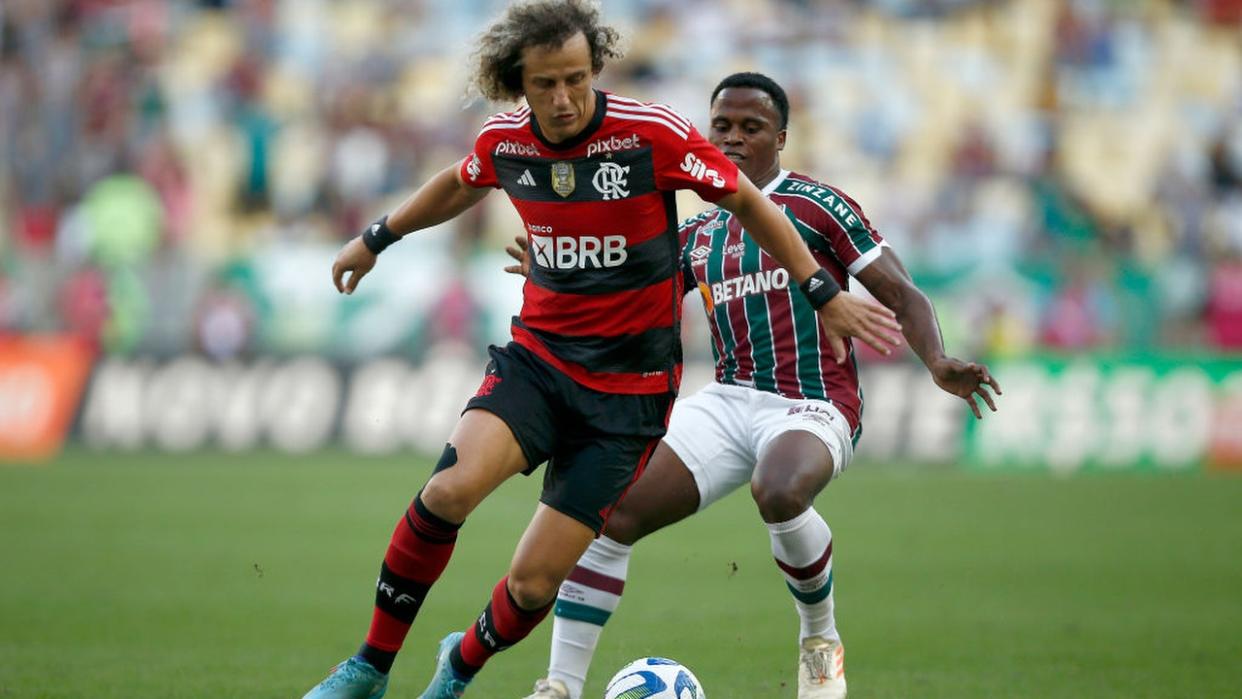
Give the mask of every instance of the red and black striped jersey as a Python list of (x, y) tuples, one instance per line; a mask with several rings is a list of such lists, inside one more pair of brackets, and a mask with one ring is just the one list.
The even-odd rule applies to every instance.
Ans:
[[(702, 295), (712, 335), (718, 383), (742, 385), (796, 399), (809, 398), (833, 402), (852, 425), (855, 441), (860, 433), (862, 397), (852, 343), (846, 339), (850, 355), (847, 363), (837, 365), (816, 312), (790, 281), (788, 273), (759, 247), (729, 212), (717, 208), (689, 220), (681, 226), (683, 283), (689, 288), (697, 286)], [(787, 214), (819, 263), (845, 288), (849, 279), (879, 256), (885, 243), (856, 202), (838, 189), (799, 174), (783, 171), (762, 191)]]
[(579, 135), (557, 144), (546, 141), (528, 107), (491, 117), (480, 130), (473, 152), (460, 163), (462, 180), (473, 186), (503, 188), (525, 224), (531, 260), (521, 311), (512, 324), (513, 339), (588, 388), (607, 392), (635, 394), (676, 391), (681, 371), (680, 321), (682, 289), (678, 266), (679, 246), (674, 191), (689, 188), (710, 202), (737, 191), (738, 169), (673, 109), (597, 91), (594, 118)]

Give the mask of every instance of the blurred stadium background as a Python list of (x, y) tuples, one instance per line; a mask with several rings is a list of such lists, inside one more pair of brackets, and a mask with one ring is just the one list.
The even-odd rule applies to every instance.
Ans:
[[(501, 248), (522, 226), (501, 194), (459, 220), (393, 247), (355, 296), (336, 295), (328, 268), (339, 246), (435, 170), (464, 154), (491, 105), (464, 99), (469, 41), (504, 3), (497, 0), (3, 0), (0, 4), (0, 463), (0, 518), (0, 696), (296, 696), (359, 634), (378, 548), (478, 381), (486, 344), (504, 342), (521, 294)], [(628, 57), (602, 74), (603, 88), (669, 104), (704, 125), (711, 87), (733, 70), (761, 70), (785, 85), (794, 104), (784, 164), (840, 186), (858, 200), (936, 303), (950, 353), (989, 360), (1005, 390), (1000, 412), (975, 425), (962, 405), (939, 394), (910, 355), (887, 360), (862, 351), (867, 410), (859, 461), (822, 503), (841, 541), (842, 618), (859, 696), (1224, 696), (1237, 692), (1242, 645), (1241, 480), (1225, 474), (1242, 470), (1242, 0), (609, 0), (603, 9), (630, 37)], [(652, 578), (705, 578), (702, 604), (687, 608), (679, 586), (632, 593), (597, 675), (645, 652), (682, 653), (715, 698), (783, 696), (788, 609), (743, 495), (635, 558)], [(471, 618), (512, 547), (508, 534), (464, 548), (425, 623), (438, 631)], [(517, 696), (542, 669), (543, 635), (500, 660), (482, 696)], [(509, 532), (528, 516), (535, 483), (507, 485), (478, 530)], [(688, 391), (711, 379), (706, 327), (696, 306), (687, 310)], [(698, 625), (703, 618), (737, 619), (708, 641), (665, 624), (670, 615)], [(778, 671), (738, 665), (738, 653), (770, 654)], [(340, 569), (308, 575), (328, 549), (344, 552)], [(425, 669), (407, 659), (397, 668), (415, 689)], [(643, 645), (653, 627), (672, 649)], [(161, 678), (170, 671), (189, 683), (170, 690)], [(692, 197), (679, 200), (686, 215), (703, 206)], [(1057, 480), (1040, 474), (1114, 473)]]

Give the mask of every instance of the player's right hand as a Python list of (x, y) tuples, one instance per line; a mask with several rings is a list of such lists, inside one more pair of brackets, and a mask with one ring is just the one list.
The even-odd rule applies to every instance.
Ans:
[(506, 266), (503, 270), (509, 273), (528, 277), (530, 269), (530, 262), (528, 250), (528, 243), (525, 235), (519, 235), (514, 237), (515, 246), (506, 246), (505, 251), (519, 264)]
[(891, 348), (900, 345), (900, 338), (890, 335), (888, 331), (902, 332), (894, 312), (879, 303), (846, 291), (842, 291), (817, 311), (827, 334), (829, 343), (838, 364), (843, 363), (848, 357), (843, 337), (856, 337), (883, 354), (891, 355)]
[[(352, 294), (362, 278), (376, 265), (377, 255), (369, 250), (363, 242), (362, 237), (358, 236), (346, 243), (338, 254), (332, 268), (333, 281), (339, 293)], [(351, 273), (348, 280), (343, 279), (346, 273)]]

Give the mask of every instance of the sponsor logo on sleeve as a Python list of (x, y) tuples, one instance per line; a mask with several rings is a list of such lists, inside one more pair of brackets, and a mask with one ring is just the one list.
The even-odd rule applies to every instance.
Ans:
[(687, 173), (692, 177), (701, 181), (710, 182), (715, 188), (724, 188), (726, 181), (716, 170), (708, 167), (698, 156), (691, 152), (688, 152), (680, 166), (681, 170)]
[(470, 159), (466, 166), (466, 171), (469, 177), (472, 182), (477, 180), (481, 173), (481, 162), (477, 154), (472, 154)]
[(852, 228), (860, 223), (858, 215), (848, 203), (836, 195), (832, 190), (825, 187), (813, 185), (805, 182), (789, 181), (788, 192), (804, 194), (821, 202), (837, 219), (845, 228)]

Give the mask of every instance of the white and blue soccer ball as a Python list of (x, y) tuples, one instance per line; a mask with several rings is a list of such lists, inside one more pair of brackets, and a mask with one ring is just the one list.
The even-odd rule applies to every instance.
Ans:
[(617, 672), (607, 685), (605, 699), (705, 699), (706, 695), (700, 683), (690, 670), (674, 660), (657, 657), (646, 657), (632, 662)]

